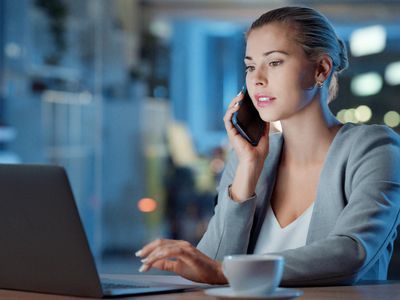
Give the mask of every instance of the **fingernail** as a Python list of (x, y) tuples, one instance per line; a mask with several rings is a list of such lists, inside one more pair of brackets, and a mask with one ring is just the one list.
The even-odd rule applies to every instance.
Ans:
[(144, 263), (148, 261), (148, 258), (144, 258), (146, 259), (142, 259), (141, 262)]
[(246, 89), (246, 85), (243, 85), (241, 90), (240, 91), (237, 96), (240, 96), (238, 95), (243, 94)]
[(137, 257), (141, 257), (142, 253), (142, 251), (140, 250), (136, 252), (135, 253), (136, 258)]
[(234, 106), (235, 107), (239, 106), (240, 102), (236, 102)]
[(149, 267), (147, 265), (143, 264), (139, 269), (140, 274), (141, 273), (147, 271)]

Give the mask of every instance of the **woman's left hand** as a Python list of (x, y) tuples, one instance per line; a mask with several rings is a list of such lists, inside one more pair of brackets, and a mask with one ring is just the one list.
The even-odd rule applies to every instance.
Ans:
[(152, 268), (173, 272), (189, 280), (199, 282), (211, 284), (226, 284), (227, 280), (223, 274), (220, 262), (213, 260), (198, 250), (187, 241), (158, 239), (144, 246), (140, 251), (136, 252), (136, 255), (144, 259), (141, 260), (143, 264), (139, 271), (141, 272), (145, 272)]

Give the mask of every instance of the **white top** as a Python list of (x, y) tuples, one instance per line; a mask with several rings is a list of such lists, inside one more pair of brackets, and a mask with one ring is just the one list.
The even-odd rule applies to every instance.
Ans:
[(300, 216), (290, 224), (283, 228), (280, 226), (270, 205), (269, 206), (254, 250), (254, 254), (263, 254), (267, 253), (280, 252), (285, 250), (298, 248), (306, 245), (306, 240), (310, 223), (314, 205), (314, 201), (313, 204)]

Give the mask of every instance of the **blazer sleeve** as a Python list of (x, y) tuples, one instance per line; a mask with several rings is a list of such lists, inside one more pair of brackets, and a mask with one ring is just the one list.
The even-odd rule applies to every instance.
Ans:
[(231, 184), (235, 174), (237, 163), (237, 159), (233, 150), (228, 155), (227, 163), (218, 187), (218, 203), (214, 210), (214, 214), (209, 223), (205, 233), (197, 246), (197, 248), (211, 258), (218, 260), (222, 260), (225, 254), (241, 254), (246, 253), (250, 237), (250, 233), (253, 222), (253, 218), (256, 208), (257, 195), (253, 197), (241, 204), (234, 201), (229, 197), (228, 188)]
[(379, 272), (384, 272), (386, 277), (387, 267), (390, 257), (388, 249), (396, 236), (396, 229), (399, 223), (400, 201), (400, 140), (398, 135), (392, 130), (384, 126), (375, 125), (371, 126), (365, 126), (357, 136), (353, 144), (348, 158), (344, 183), (344, 187), (348, 202), (339, 216), (333, 230), (325, 238), (299, 248), (285, 251), (278, 253), (285, 257), (285, 269), (282, 281), (282, 285), (291, 286), (323, 285), (340, 284), (352, 284), (356, 282), (380, 259), (386, 255), (386, 266)]

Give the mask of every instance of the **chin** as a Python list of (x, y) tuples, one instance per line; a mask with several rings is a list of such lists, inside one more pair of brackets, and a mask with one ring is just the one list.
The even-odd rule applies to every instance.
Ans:
[(281, 118), (277, 116), (275, 116), (268, 114), (260, 114), (261, 119), (265, 122), (275, 122), (280, 120)]

